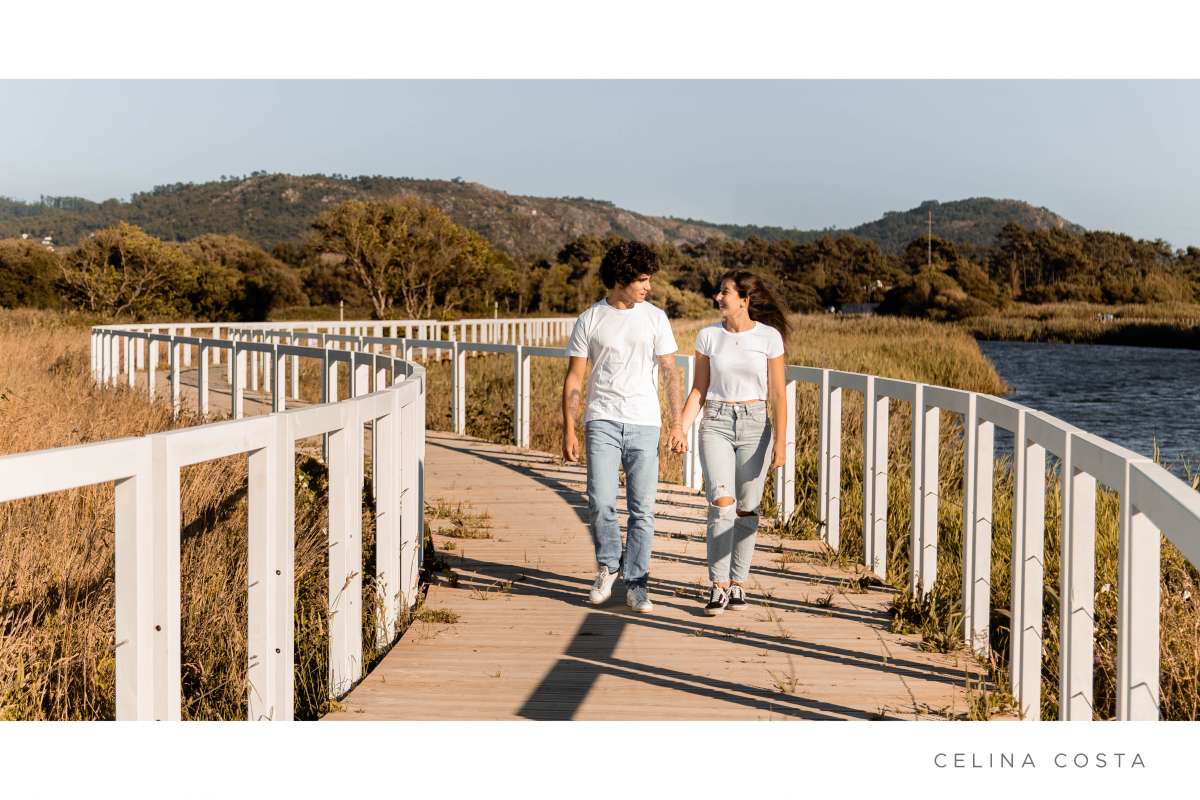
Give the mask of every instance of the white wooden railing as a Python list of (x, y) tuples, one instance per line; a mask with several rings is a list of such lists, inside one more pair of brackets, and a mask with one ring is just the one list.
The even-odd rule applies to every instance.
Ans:
[[(179, 705), (178, 622), (178, 468), (187, 464), (237, 453), (251, 453), (251, 718), (291, 718), (291, 453), (297, 437), (328, 434), (331, 544), (356, 541), (362, 435), (345, 435), (374, 420), (381, 519), (379, 562), (391, 614), (414, 598), (422, 521), (425, 372), (415, 361), (438, 355), (451, 361), (451, 411), (454, 430), (464, 434), (468, 355), (487, 353), (514, 357), (514, 442), (529, 447), (532, 357), (566, 358), (565, 348), (547, 346), (568, 334), (572, 319), (483, 320), (442, 323), (426, 320), (99, 327), (92, 331), (94, 375), (103, 385), (136, 384), (136, 373), (147, 370), (146, 387), (154, 395), (158, 346), (167, 347), (170, 397), (180, 406), (180, 369), (197, 360), (199, 408), (208, 410), (207, 366), (225, 361), (235, 420), (165, 434), (0, 458), (0, 502), (108, 480), (117, 483), (118, 717), (178, 718)], [(997, 427), (1014, 435), (1011, 688), (1024, 718), (1037, 720), (1040, 708), (1046, 452), (1056, 455), (1061, 466), (1062, 523), (1059, 709), (1062, 719), (1091, 719), (1093, 710), (1096, 485), (1114, 490), (1120, 500), (1118, 599), (1117, 718), (1156, 719), (1159, 712), (1159, 532), (1163, 531), (1193, 565), (1200, 564), (1200, 495), (1153, 461), (1035, 410), (989, 395), (869, 375), (790, 365), (786, 370), (787, 458), (775, 476), (781, 518), (795, 514), (796, 396), (798, 383), (812, 384), (819, 391), (819, 530), (831, 548), (839, 548), (843, 392), (864, 395), (863, 563), (878, 576), (886, 577), (889, 402), (907, 402), (913, 415), (909, 585), (919, 595), (928, 594), (937, 578), (940, 420), (942, 411), (961, 417), (964, 431), (963, 515), (963, 641), (979, 654), (987, 653), (991, 582), (994, 440)], [(342, 690), (361, 675), (361, 643), (354, 640), (360, 619), (351, 612), (330, 633), (331, 685)], [(298, 359), (320, 359), (323, 405), (285, 412), (288, 372), (292, 398), (299, 397)], [(245, 388), (258, 389), (260, 372), (275, 414), (243, 420)], [(684, 466), (685, 484), (700, 489), (696, 420)], [(330, 605), (347, 602), (333, 587), (357, 565), (330, 560)], [(349, 366), (348, 399), (338, 402), (337, 364)], [(694, 357), (678, 356), (688, 386), (694, 372)]]
[[(1118, 588), (1117, 715), (1118, 719), (1157, 719), (1159, 711), (1159, 660), (1160, 530), (1195, 565), (1200, 565), (1200, 495), (1149, 458), (1118, 446), (1049, 415), (990, 395), (852, 373), (802, 367), (786, 368), (788, 414), (793, 413), (797, 382), (816, 384), (820, 394), (820, 484), (818, 502), (824, 539), (836, 550), (839, 532), (842, 392), (857, 391), (864, 397), (864, 563), (882, 578), (886, 573), (888, 400), (906, 401), (912, 409), (912, 512), (910, 532), (911, 587), (921, 595), (928, 593), (936, 580), (940, 411), (961, 416), (964, 432), (963, 515), (963, 639), (979, 654), (987, 654), (991, 588), (994, 437), (997, 426), (1014, 436), (1014, 512), (1011, 561), (1011, 689), (1024, 719), (1037, 719), (1040, 708), (1043, 606), (1046, 452), (1056, 455), (1061, 466), (1060, 672), (1059, 707), (1062, 720), (1093, 718), (1094, 595), (1097, 483), (1115, 491), (1120, 501)], [(794, 507), (794, 486), (784, 483), (782, 511), (788, 515)], [(789, 442), (787, 474), (793, 474), (794, 442)]]

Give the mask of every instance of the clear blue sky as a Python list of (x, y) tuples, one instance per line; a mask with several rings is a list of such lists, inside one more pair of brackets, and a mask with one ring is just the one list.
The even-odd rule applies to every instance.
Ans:
[(472, 82), (402, 81), (168, 82), (164, 81), (46, 82), (0, 81), (0, 106), (7, 114), (0, 132), (0, 194), (31, 201), (41, 194), (123, 198), (156, 185), (251, 172), (378, 174), (449, 179), (458, 176), (516, 194), (591, 196), (643, 213), (803, 228), (848, 227), (932, 199), (946, 201), (975, 196), (1015, 198), (1049, 208), (1084, 226), (1167, 240), (1177, 247), (1200, 243), (1200, 82), (840, 81), (602, 81)]

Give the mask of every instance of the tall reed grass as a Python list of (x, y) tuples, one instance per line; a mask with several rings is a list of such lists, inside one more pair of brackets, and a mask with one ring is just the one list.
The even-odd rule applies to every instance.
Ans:
[(1113, 306), (1079, 302), (1030, 305), (1015, 303), (996, 313), (962, 320), (959, 324), (976, 338), (988, 340), (1098, 344), (1184, 348), (1191, 349), (1200, 348), (1200, 304), (1168, 303)]
[[(115, 714), (113, 488), (105, 484), (0, 505), (0, 719), (111, 719)], [(185, 469), (181, 477), (182, 714), (184, 719), (238, 719), (246, 716), (246, 560), (246, 456), (217, 460)], [(0, 455), (153, 433), (204, 421), (190, 413), (173, 421), (169, 405), (124, 388), (100, 390), (90, 380), (87, 329), (49, 314), (0, 311)], [(327, 479), (311, 441), (296, 458), (296, 714), (299, 719), (315, 719), (328, 706), (327, 649)], [(364, 493), (364, 662), (376, 660), (377, 599), (373, 587), (374, 518), (370, 497)]]

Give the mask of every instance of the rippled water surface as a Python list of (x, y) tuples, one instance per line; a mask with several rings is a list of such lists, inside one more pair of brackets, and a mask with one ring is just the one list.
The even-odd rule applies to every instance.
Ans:
[(1151, 456), (1155, 441), (1161, 450), (1163, 463), (1178, 472), (1181, 458), (1194, 465), (1200, 462), (1200, 351), (1116, 346), (982, 341), (978, 344), (1013, 390), (1008, 399), (1048, 413), (1134, 451)]

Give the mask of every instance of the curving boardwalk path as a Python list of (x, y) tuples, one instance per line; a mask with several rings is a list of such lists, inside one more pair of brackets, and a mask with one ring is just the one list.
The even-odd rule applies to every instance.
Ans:
[[(427, 435), (427, 507), (462, 505), (469, 514), (488, 514), (487, 539), (452, 538), (440, 533), (451, 521), (427, 513), (439, 558), (447, 564), (429, 588), (424, 609), (446, 609), (458, 615), (456, 624), (418, 621), (325, 720), (659, 719), (901, 719), (958, 717), (967, 711), (966, 679), (977, 680), (981, 668), (966, 655), (923, 652), (916, 636), (889, 633), (887, 609), (893, 590), (883, 586), (855, 592), (848, 584), (856, 575), (824, 564), (820, 542), (783, 540), (759, 534), (748, 593), (750, 608), (712, 618), (702, 614), (700, 597), (706, 588), (703, 498), (685, 487), (660, 484), (650, 589), (655, 611), (644, 615), (628, 610), (619, 580), (609, 604), (597, 609), (586, 602), (596, 565), (586, 524), (585, 471), (550, 455), (430, 430)], [(214, 412), (229, 411), (229, 390), (219, 370), (212, 371), (211, 402)], [(260, 393), (245, 392), (246, 414), (269, 413), (269, 400)], [(195, 369), (180, 373), (185, 403), (195, 407)]]
[(404, 637), (327, 719), (594, 719), (862, 719), (939, 717), (966, 712), (965, 674), (979, 669), (964, 657), (922, 652), (913, 637), (889, 634), (886, 612), (892, 589), (850, 590), (843, 582), (853, 575), (823, 565), (816, 542), (784, 542), (761, 535), (751, 576), (750, 608), (713, 618), (703, 616), (699, 599), (705, 576), (703, 499), (680, 487), (661, 485), (650, 588), (656, 611), (640, 615), (627, 609), (619, 583), (608, 606), (594, 609), (585, 602), (595, 567), (585, 522), (584, 472), (551, 456), (442, 433), (429, 432), (427, 503), (469, 501), (472, 511), (490, 514), (490, 539), (452, 539), (436, 532), (445, 521), (431, 518), (437, 552), (458, 577), (455, 586), (444, 572), (429, 589), (425, 608), (455, 611), (458, 623), (415, 622)]

